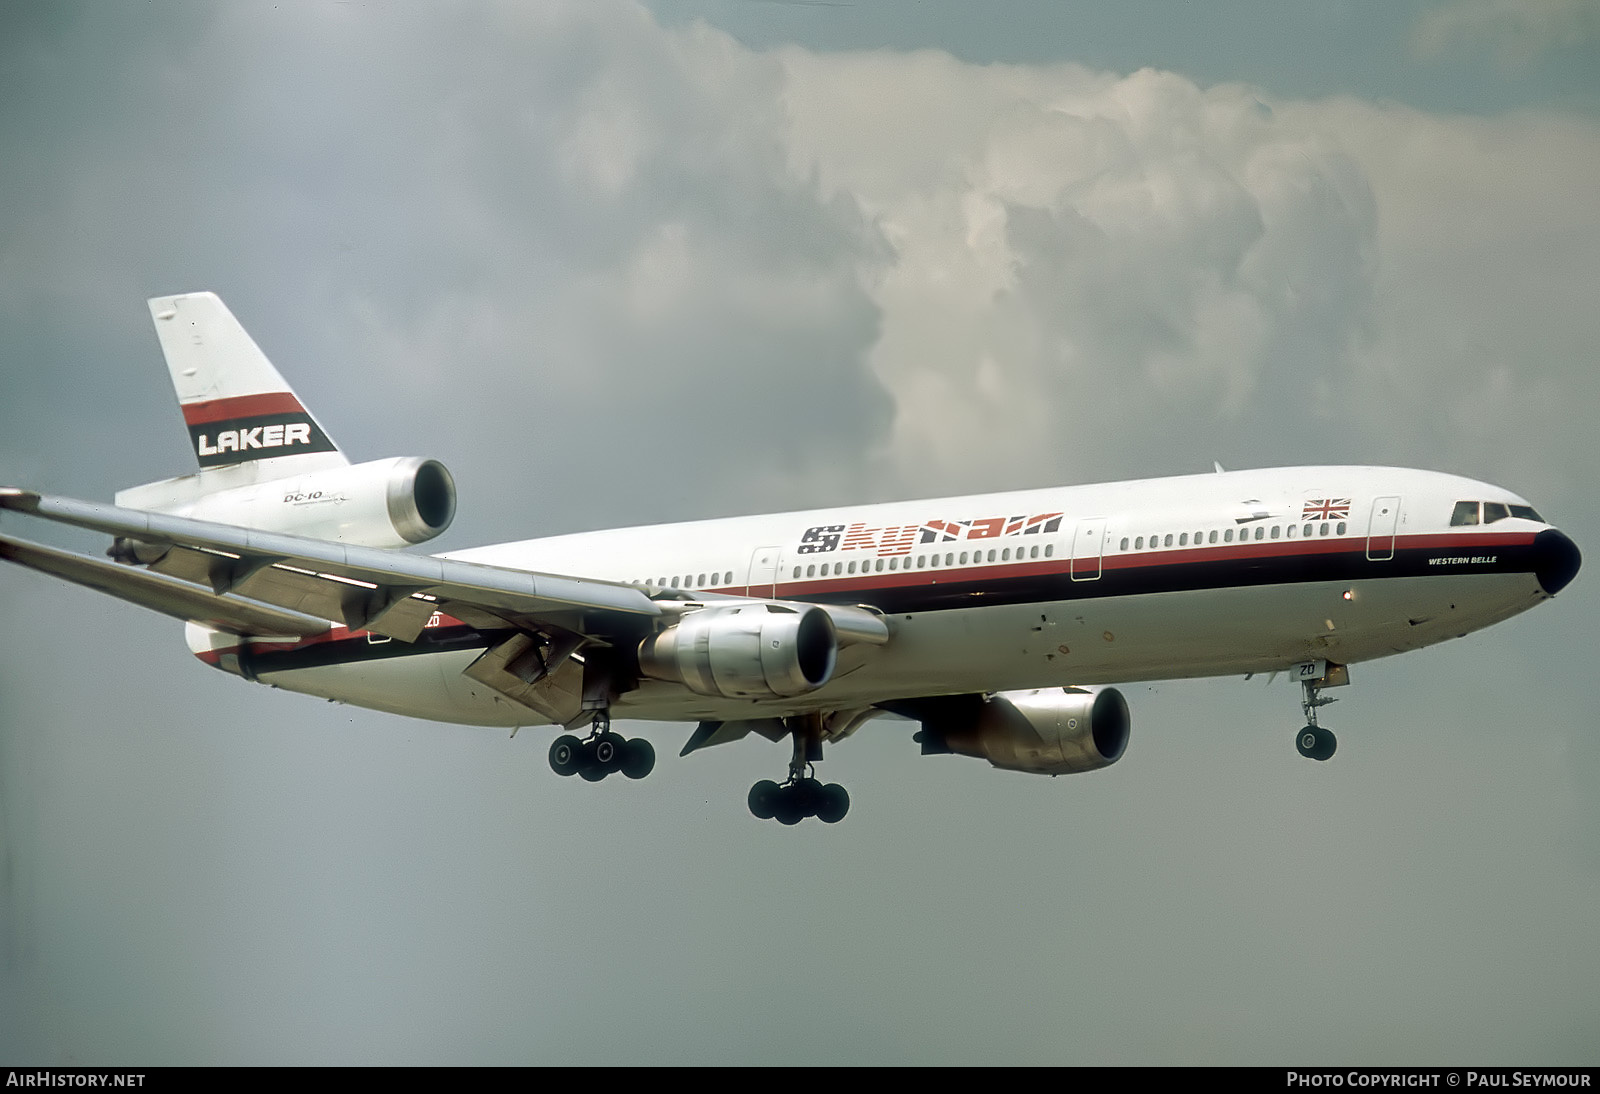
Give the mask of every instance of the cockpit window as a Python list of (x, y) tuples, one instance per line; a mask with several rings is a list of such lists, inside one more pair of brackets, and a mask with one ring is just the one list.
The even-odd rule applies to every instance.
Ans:
[(1516, 518), (1525, 519), (1541, 523), (1545, 523), (1542, 517), (1530, 506), (1513, 504), (1509, 506), (1511, 515)]
[(1477, 525), (1479, 521), (1479, 503), (1475, 501), (1457, 501), (1450, 522), (1451, 526)]
[(1500, 520), (1508, 519), (1510, 515), (1507, 507), (1504, 503), (1485, 502), (1483, 506), (1483, 518), (1485, 524), (1493, 523)]

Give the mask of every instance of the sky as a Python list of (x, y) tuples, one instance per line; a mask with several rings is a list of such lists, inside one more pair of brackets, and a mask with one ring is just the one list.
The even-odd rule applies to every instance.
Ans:
[[(4, 5), (0, 10), (0, 480), (89, 500), (193, 468), (144, 301), (162, 293), (217, 291), (352, 457), (434, 456), (455, 473), (461, 506), (437, 549), (624, 524), (1245, 467), (1346, 463), (1425, 467), (1493, 482), (1525, 496), (1592, 554), (1600, 538), (1593, 417), (1600, 404), (1600, 6), (1594, 0), (1175, 4), (825, 2), (246, 3)], [(788, 750), (756, 738), (677, 760), (690, 726), (631, 724), (662, 756), (646, 782), (559, 780), (545, 765), (550, 732), (440, 726), (256, 688), (194, 662), (171, 620), (8, 566), (0, 595), (13, 635), (0, 651), (0, 1063), (34, 1064), (1595, 1064), (1600, 1036), (1600, 743), (1591, 652), (1599, 586), (1585, 573), (1555, 601), (1489, 630), (1400, 658), (1359, 665), (1322, 717), (1341, 747), (1326, 765), (1296, 755), (1297, 691), (1259, 678), (1132, 684), (1133, 743), (1112, 769), (1051, 780), (918, 753), (910, 724), (883, 718), (830, 750), (818, 773), (852, 792), (847, 821), (785, 829), (747, 815), (746, 788), (784, 773)], [(6, 516), (6, 531), (98, 551), (104, 545)]]

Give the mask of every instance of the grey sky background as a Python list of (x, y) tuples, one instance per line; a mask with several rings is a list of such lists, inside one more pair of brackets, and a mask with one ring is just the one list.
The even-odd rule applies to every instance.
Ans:
[[(0, 12), (0, 479), (89, 499), (193, 468), (143, 300), (158, 293), (218, 291), (352, 457), (437, 456), (457, 475), (461, 513), (437, 549), (608, 525), (1233, 467), (1352, 462), (1434, 467), (1522, 492), (1596, 558), (1600, 315), (1600, 4), (1575, 0), (1373, 4), (659, 3), (6, 5)], [(783, 773), (787, 751), (757, 739), (676, 761), (689, 726), (639, 725), (663, 757), (646, 783), (561, 781), (545, 767), (549, 730), (504, 733), (398, 719), (249, 686), (199, 665), (165, 619), (8, 566), (0, 581), (11, 637), (0, 654), (0, 1063), (1595, 1063), (1600, 1036), (1600, 743), (1595, 735), (1592, 574), (1534, 613), (1430, 651), (1360, 666), (1325, 716), (1341, 747), (1326, 765), (1296, 755), (1297, 695), (1287, 682), (1196, 681), (1126, 687), (1136, 723), (1128, 756), (1109, 771), (1051, 781), (918, 754), (908, 724), (882, 719), (830, 752), (820, 771), (853, 793), (846, 823), (782, 829), (745, 813), (748, 784)]]

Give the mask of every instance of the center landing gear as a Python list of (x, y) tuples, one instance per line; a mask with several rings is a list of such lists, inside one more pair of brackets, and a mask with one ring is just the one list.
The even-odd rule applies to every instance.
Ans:
[(642, 779), (652, 772), (655, 762), (655, 753), (652, 745), (642, 738), (628, 739), (611, 731), (609, 715), (602, 711), (595, 714), (590, 736), (582, 740), (572, 735), (561, 735), (553, 742), (549, 754), (550, 767), (559, 775), (568, 776), (575, 774), (590, 782), (598, 782), (617, 770), (629, 779)]
[(821, 734), (822, 715), (808, 715), (785, 720), (795, 741), (787, 780), (781, 785), (769, 780), (762, 780), (754, 784), (749, 792), (748, 803), (751, 813), (759, 819), (776, 819), (783, 825), (793, 825), (810, 815), (830, 824), (842, 820), (849, 810), (849, 795), (839, 784), (823, 784), (815, 778), (813, 764), (822, 760)]
[(1301, 681), (1303, 692), (1302, 707), (1308, 723), (1297, 735), (1296, 744), (1301, 755), (1319, 761), (1325, 761), (1334, 755), (1337, 745), (1335, 734), (1317, 725), (1317, 708), (1338, 700), (1331, 697), (1322, 697), (1319, 692), (1323, 686), (1328, 686), (1320, 679)]

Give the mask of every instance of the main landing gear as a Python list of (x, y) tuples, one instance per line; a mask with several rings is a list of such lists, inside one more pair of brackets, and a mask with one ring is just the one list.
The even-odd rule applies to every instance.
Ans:
[(1303, 694), (1302, 705), (1308, 724), (1297, 733), (1296, 745), (1301, 755), (1319, 761), (1325, 761), (1334, 755), (1337, 745), (1335, 734), (1317, 725), (1317, 709), (1338, 699), (1319, 695), (1323, 686), (1332, 686), (1325, 677), (1313, 680), (1301, 680)]
[(838, 784), (823, 784), (814, 777), (812, 765), (822, 759), (822, 716), (814, 714), (785, 719), (795, 742), (788, 779), (781, 785), (769, 780), (761, 780), (753, 785), (747, 798), (751, 813), (759, 819), (775, 819), (785, 825), (793, 825), (807, 817), (816, 817), (826, 823), (837, 823), (847, 814), (850, 802), (847, 791)]
[(576, 774), (588, 781), (596, 783), (617, 770), (629, 779), (642, 779), (652, 772), (655, 762), (655, 753), (652, 745), (643, 738), (628, 739), (610, 730), (609, 714), (598, 712), (594, 717), (591, 734), (582, 740), (572, 735), (561, 735), (553, 742), (549, 754), (550, 767), (559, 775), (568, 776)]

